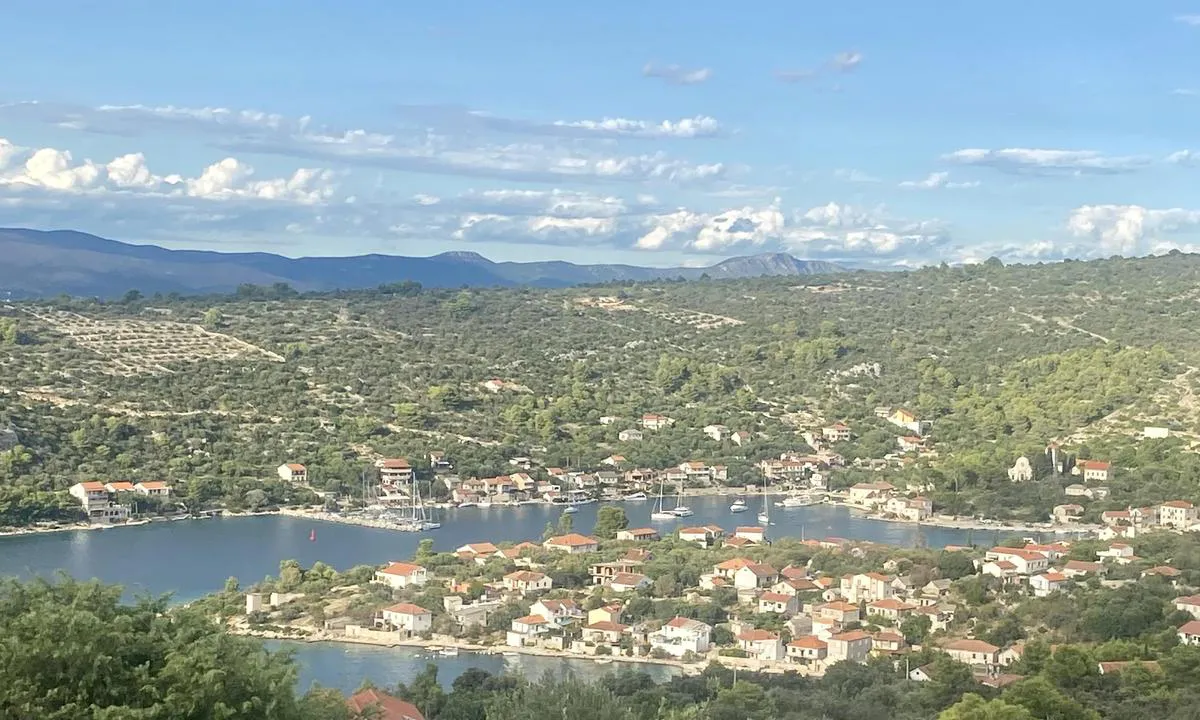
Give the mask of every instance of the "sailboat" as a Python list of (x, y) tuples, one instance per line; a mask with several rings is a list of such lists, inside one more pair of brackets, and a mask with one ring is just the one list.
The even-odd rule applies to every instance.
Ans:
[(673, 520), (680, 517), (673, 512), (664, 509), (663, 502), (665, 495), (665, 477), (660, 485), (660, 492), (654, 510), (650, 516), (652, 520)]
[(315, 542), (317, 538), (316, 535), (315, 529), (311, 529), (309, 538), (311, 542)]
[(682, 504), (683, 492), (682, 482), (677, 488), (676, 507), (670, 511), (677, 517), (688, 517), (694, 515), (694, 512), (686, 505)]
[(767, 492), (767, 485), (764, 481), (763, 492), (763, 502), (762, 511), (757, 514), (758, 522), (765, 526), (770, 524), (769, 511), (770, 504)]

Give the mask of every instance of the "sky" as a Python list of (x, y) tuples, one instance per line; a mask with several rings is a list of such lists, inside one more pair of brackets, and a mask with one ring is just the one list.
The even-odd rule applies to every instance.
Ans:
[(266, 251), (290, 256), (475, 252), (496, 260), (546, 260), (700, 266), (733, 256), (776, 251), (863, 267), (898, 268), (999, 258), (1012, 263), (1200, 250), (1200, 1), (952, 3), (945, 0), (733, 3), (711, 0), (589, 3), (348, 0), (339, 3), (209, 0), (205, 2), (5, 0), (0, 62), (0, 226), (79, 230), (130, 242), (233, 252)]

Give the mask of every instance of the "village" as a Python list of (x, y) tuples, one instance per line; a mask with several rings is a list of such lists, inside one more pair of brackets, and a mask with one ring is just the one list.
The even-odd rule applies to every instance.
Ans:
[[(985, 625), (977, 616), (980, 591), (1001, 599), (1008, 614), (1024, 603), (1094, 587), (1113, 588), (1152, 582), (1175, 591), (1166, 612), (1190, 617), (1175, 628), (1179, 644), (1200, 645), (1200, 596), (1178, 568), (1138, 557), (1135, 545), (1124, 541), (1006, 545), (983, 549), (952, 546), (933, 554), (832, 538), (822, 540), (770, 539), (768, 527), (746, 526), (728, 534), (717, 527), (685, 527), (668, 534), (654, 528), (622, 528), (623, 514), (613, 507), (606, 524), (611, 540), (568, 531), (539, 541), (505, 545), (482, 541), (357, 573), (364, 582), (331, 586), (315, 592), (279, 592), (270, 582), (245, 595), (245, 611), (229, 619), (232, 629), (245, 634), (383, 645), (418, 645), (451, 654), (461, 651), (538, 654), (612, 661), (670, 663), (695, 672), (711, 661), (763, 672), (792, 672), (820, 676), (838, 662), (864, 662), (879, 655), (907, 665), (912, 654), (931, 649), (967, 666), (980, 683), (1000, 688), (1021, 678), (1010, 670), (1023, 654), (1026, 639), (995, 645), (979, 636)], [(927, 663), (906, 667), (911, 680), (928, 681), (936, 670)], [(1124, 663), (1106, 663), (1099, 672), (1119, 672)], [(685, 586), (679, 580), (695, 571), (695, 581)], [(846, 572), (826, 572), (823, 568), (855, 568)]]

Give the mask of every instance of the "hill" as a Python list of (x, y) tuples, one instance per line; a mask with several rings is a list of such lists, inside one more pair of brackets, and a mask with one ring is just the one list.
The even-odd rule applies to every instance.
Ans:
[(729, 278), (838, 272), (842, 269), (830, 263), (798, 260), (784, 253), (733, 258), (705, 268), (657, 268), (622, 265), (578, 265), (566, 262), (495, 263), (473, 252), (451, 252), (424, 258), (381, 255), (291, 258), (267, 253), (225, 253), (210, 251), (172, 250), (150, 245), (133, 245), (72, 231), (41, 231), (0, 228), (0, 296), (22, 298), (64, 294), (114, 298), (133, 288), (145, 293), (209, 294), (234, 291), (241, 284), (269, 285), (284, 282), (301, 291), (363, 288), (414, 280), (427, 287), (508, 286), (563, 287), (588, 283), (703, 277)]
[[(1111, 496), (1086, 502), (1089, 518), (1105, 508), (1140, 507), (1173, 498), (1200, 499), (1200, 255), (1017, 266), (933, 267), (911, 272), (619, 284), (601, 288), (382, 288), (301, 295), (264, 290), (217, 297), (27, 301), (0, 306), (0, 428), (14, 428), (21, 446), (0, 454), (0, 492), (9, 484), (42, 489), (67, 486), (77, 478), (214, 479), (198, 503), (224, 497), (238, 503), (283, 461), (303, 462), (329, 488), (353, 494), (361, 468), (380, 456), (420, 459), (433, 449), (448, 452), (462, 477), (513, 473), (510, 457), (533, 456), (537, 465), (594, 469), (610, 454), (623, 455), (632, 467), (665, 468), (689, 459), (727, 465), (731, 483), (759, 480), (755, 464), (787, 452), (814, 453), (806, 433), (841, 420), (851, 428), (851, 440), (832, 444), (848, 465), (830, 475), (835, 486), (880, 479), (925, 487), (939, 511), (1042, 520), (1075, 478), (1047, 473), (1043, 450), (1054, 441), (1070, 456), (1112, 461)], [(898, 438), (911, 433), (876, 416), (880, 406), (905, 407), (932, 424), (918, 448)], [(619, 439), (647, 413), (667, 414), (675, 424), (631, 441)], [(1033, 460), (1036, 483), (1011, 483), (1005, 472), (1021, 454)], [(740, 444), (702, 432), (712, 424), (747, 433)], [(1142, 440), (1146, 425), (1168, 429), (1166, 440)]]

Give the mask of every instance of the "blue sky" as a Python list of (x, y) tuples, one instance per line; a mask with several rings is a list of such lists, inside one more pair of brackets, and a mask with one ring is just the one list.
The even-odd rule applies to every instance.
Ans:
[(471, 249), (497, 260), (559, 259), (656, 265), (708, 264), (724, 257), (770, 251), (881, 268), (981, 260), (993, 254), (1019, 262), (1200, 249), (1200, 200), (1192, 190), (1200, 176), (1200, 3), (962, 3), (930, 2), (757, 3), (748, 7), (716, 2), (603, 3), (204, 2), (54, 3), (8, 0), (0, 64), (0, 225), (78, 229), (128, 241), (231, 251), (264, 250), (288, 255), (409, 254)]

